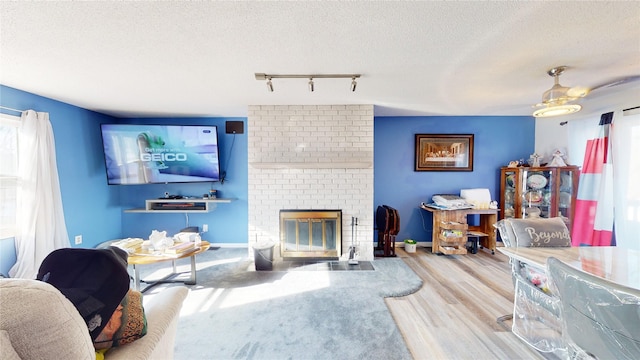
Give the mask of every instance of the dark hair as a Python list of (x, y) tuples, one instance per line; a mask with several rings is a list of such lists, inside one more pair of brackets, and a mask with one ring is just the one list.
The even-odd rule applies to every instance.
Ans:
[(130, 283), (130, 279), (127, 270), (127, 254), (124, 250), (114, 247), (102, 249), (63, 248), (53, 251), (45, 258), (40, 267), (36, 279), (49, 283), (55, 287), (72, 302), (86, 322), (92, 341), (98, 336), (128, 291)]

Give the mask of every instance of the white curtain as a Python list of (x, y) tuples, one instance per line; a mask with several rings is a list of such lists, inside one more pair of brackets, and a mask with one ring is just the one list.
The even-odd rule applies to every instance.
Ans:
[(54, 137), (48, 113), (36, 112), (31, 109), (22, 113), (19, 135), (18, 155), (19, 159), (19, 181), (16, 212), (17, 230), (15, 239), (17, 262), (8, 273), (12, 277), (35, 279), (39, 267), (44, 258), (52, 251), (56, 249), (70, 246), (64, 218), (56, 161)]
[(636, 110), (635, 114), (626, 114), (616, 111), (610, 135), (611, 139), (613, 160), (615, 164), (613, 177), (614, 183), (615, 221), (614, 223), (616, 246), (632, 249), (640, 250), (640, 140), (640, 111)]

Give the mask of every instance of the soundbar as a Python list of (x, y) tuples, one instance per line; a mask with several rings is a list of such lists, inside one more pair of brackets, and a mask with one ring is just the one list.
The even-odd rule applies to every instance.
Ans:
[(177, 202), (156, 202), (151, 205), (152, 210), (206, 210), (206, 204), (201, 202), (183, 202), (185, 203)]

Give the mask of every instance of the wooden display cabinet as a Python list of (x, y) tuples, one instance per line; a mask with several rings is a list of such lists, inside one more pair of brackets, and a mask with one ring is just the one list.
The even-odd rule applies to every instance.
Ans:
[(570, 229), (573, 221), (580, 169), (576, 166), (567, 166), (565, 167), (502, 167), (500, 178), (500, 206), (502, 210), (500, 218), (532, 218), (539, 217), (544, 218), (561, 217)]

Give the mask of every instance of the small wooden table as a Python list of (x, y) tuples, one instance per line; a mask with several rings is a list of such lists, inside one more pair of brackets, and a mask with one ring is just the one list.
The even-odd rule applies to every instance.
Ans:
[(546, 262), (549, 257), (553, 257), (575, 268), (615, 283), (640, 290), (640, 251), (610, 246), (598, 246), (596, 247), (502, 247), (497, 250), (512, 258), (528, 264), (546, 272)]
[[(196, 284), (196, 255), (208, 250), (210, 247), (210, 243), (203, 240), (195, 250), (188, 252), (174, 255), (157, 252), (157, 253), (141, 250), (128, 255), (128, 263), (132, 265), (134, 270), (134, 279), (135, 289), (139, 291), (144, 292), (154, 286), (162, 283), (177, 282), (181, 282), (190, 285)], [(159, 263), (172, 260), (173, 272), (162, 279), (148, 281), (140, 279), (139, 269), (139, 265), (146, 265)], [(186, 280), (175, 279), (179, 274), (176, 269), (176, 265), (175, 260), (189, 257), (191, 265), (190, 272), (190, 277)], [(140, 291), (140, 282), (144, 282), (150, 284)]]
[(496, 230), (493, 226), (497, 221), (498, 209), (473, 209), (443, 210), (432, 208), (426, 206), (420, 208), (433, 213), (432, 253), (457, 254), (467, 254), (466, 246), (457, 246), (453, 248), (449, 246), (441, 246), (441, 242), (445, 242), (440, 237), (443, 224), (452, 223), (467, 224), (467, 215), (479, 215), (480, 223), (478, 226), (464, 226), (468, 230), (468, 234), (464, 234), (464, 238), (460, 240), (462, 245), (462, 243), (466, 244), (468, 236), (478, 237), (480, 246), (487, 248), (494, 254), (496, 249)]

